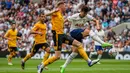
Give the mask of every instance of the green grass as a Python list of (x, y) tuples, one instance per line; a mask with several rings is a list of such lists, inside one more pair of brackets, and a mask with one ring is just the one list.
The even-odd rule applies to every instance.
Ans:
[[(65, 73), (130, 73), (130, 60), (107, 60), (109, 59), (105, 60), (101, 60), (101, 64), (99, 65), (97, 64), (92, 67), (88, 67), (87, 63), (84, 60), (80, 59), (74, 59), (72, 63), (68, 65), (68, 67), (66, 69)], [(0, 58), (0, 73), (37, 73), (37, 67), (36, 69), (37, 65), (43, 60), (32, 60), (32, 59), (27, 61), (26, 63), (26, 67), (25, 70), (22, 70), (20, 66), (21, 59), (13, 59), (13, 66), (8, 66), (7, 63), (7, 59), (5, 58)], [(59, 60), (48, 66), (49, 68), (49, 70), (44, 70), (43, 73), (60, 73), (60, 69), (59, 67), (66, 61), (64, 60)]]

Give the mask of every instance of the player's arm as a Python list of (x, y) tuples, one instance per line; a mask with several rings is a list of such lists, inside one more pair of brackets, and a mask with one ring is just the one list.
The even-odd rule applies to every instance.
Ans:
[(69, 21), (70, 20), (66, 19), (65, 18), (64, 23), (69, 22)]
[(21, 37), (17, 37), (18, 40), (22, 40), (22, 38)]
[(99, 20), (98, 20), (95, 18), (92, 20), (96, 22), (96, 26), (100, 27)]
[(92, 16), (88, 14), (87, 13), (87, 17), (88, 19), (93, 21), (96, 22), (96, 26), (100, 28), (99, 20), (98, 20)]
[(64, 23), (68, 22), (72, 23), (75, 19), (77, 16), (77, 14), (74, 15), (66, 17), (68, 18), (64, 20)]
[(55, 9), (57, 10), (54, 10), (44, 15), (49, 16), (50, 16), (54, 14), (55, 12), (59, 11), (59, 9)]
[(4, 36), (5, 39), (10, 40), (14, 40), (10, 38), (9, 37), (9, 32), (8, 30)]
[(104, 37), (103, 35), (104, 39), (104, 43), (105, 42), (107, 41), (107, 37), (105, 33), (105, 31), (103, 31)]
[(38, 30), (38, 25), (34, 25), (34, 26), (30, 32), (30, 34), (37, 34), (42, 35), (42, 33), (36, 30)]

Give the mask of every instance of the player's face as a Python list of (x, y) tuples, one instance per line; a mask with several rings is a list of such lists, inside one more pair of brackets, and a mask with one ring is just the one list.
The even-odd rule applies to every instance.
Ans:
[(66, 4), (65, 3), (61, 5), (61, 8), (64, 13), (66, 10)]
[(46, 17), (45, 15), (41, 15), (40, 18), (41, 21), (44, 21)]
[(80, 11), (82, 12), (80, 13), (82, 17), (85, 17), (87, 14), (87, 12)]
[(12, 24), (12, 29), (15, 29), (16, 27), (16, 25), (14, 24)]

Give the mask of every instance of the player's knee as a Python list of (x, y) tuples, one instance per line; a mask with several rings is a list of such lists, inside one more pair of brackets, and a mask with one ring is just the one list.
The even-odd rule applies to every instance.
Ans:
[(72, 44), (74, 44), (72, 45), (78, 48), (79, 47), (83, 47), (82, 43), (78, 42), (80, 41), (74, 40)]
[(100, 50), (99, 49), (98, 54), (102, 55), (104, 53), (102, 52), (104, 51)]
[(60, 56), (55, 56), (57, 60), (60, 59)]
[(49, 47), (44, 50), (48, 53), (50, 53), (50, 48)]
[(30, 55), (31, 57), (35, 55), (35, 53), (30, 53)]
[(88, 36), (89, 35), (90, 29), (85, 29), (83, 33), (83, 36)]
[(77, 53), (79, 51), (75, 48), (73, 48), (72, 51)]

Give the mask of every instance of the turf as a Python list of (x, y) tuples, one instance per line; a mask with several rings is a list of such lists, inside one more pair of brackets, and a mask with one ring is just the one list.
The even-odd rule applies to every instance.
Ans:
[[(84, 60), (80, 59), (75, 59), (71, 64), (70, 63), (66, 69), (65, 73), (130, 73), (130, 60), (111, 60), (109, 59), (101, 60), (101, 64), (99, 65), (97, 64), (92, 67), (88, 67), (87, 63)], [(7, 59), (5, 58), (0, 58), (0, 73), (37, 73), (37, 69), (36, 66), (43, 60), (36, 60), (32, 59), (26, 62), (26, 66), (25, 70), (22, 70), (20, 66), (20, 60), (22, 59), (13, 59), (13, 66), (8, 66), (7, 63)], [(47, 67), (49, 67), (49, 70), (44, 70), (43, 73), (60, 73), (60, 69), (59, 67), (66, 61), (64, 60), (60, 60), (56, 62), (55, 62)]]

